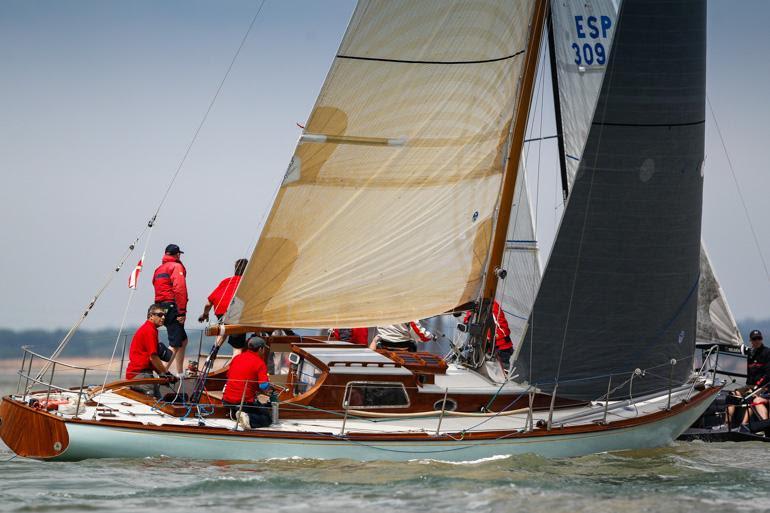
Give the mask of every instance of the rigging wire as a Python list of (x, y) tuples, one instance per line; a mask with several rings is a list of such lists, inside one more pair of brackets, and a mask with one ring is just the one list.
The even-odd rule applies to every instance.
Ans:
[[(106, 370), (102, 386), (103, 390), (106, 386), (107, 381), (110, 374), (119, 342), (125, 327), (127, 316), (136, 293), (137, 288), (135, 287), (131, 289), (124, 311), (119, 329), (117, 334), (109, 363)], [(151, 239), (153, 226), (151, 226), (148, 233), (140, 260), (140, 262), (144, 262)], [(95, 409), (93, 418), (96, 418), (96, 411)]]
[(750, 229), (757, 252), (763, 266), (766, 276), (770, 283), (770, 270), (764, 257), (754, 224), (753, 224), (742, 190), (740, 186), (722, 133), (713, 108), (708, 95), (706, 95), (706, 100), (718, 135), (725, 155), (732, 178), (739, 196), (744, 213)]
[(163, 196), (155, 212), (156, 216), (164, 204), (182, 168), (186, 161), (193, 146), (197, 140), (198, 136), (201, 131), (233, 68), (235, 63), (243, 48), (255, 24), (258, 17), (262, 10), (266, 0), (262, 0), (256, 12), (252, 18), (251, 22), (238, 47), (205, 112), (189, 143)]
[[(135, 238), (121, 258), (118, 264), (110, 274), (105, 282), (91, 301), (79, 319), (61, 341), (52, 355), (51, 359), (57, 358), (77, 331), (99, 298), (122, 268), (140, 240), (148, 230), (152, 229), (159, 214), (189, 155), (191, 150), (199, 135), (237, 60), (264, 6), (266, 0), (261, 0), (258, 8), (251, 20), (250, 24), (239, 45), (203, 116), (174, 173), (153, 215), (139, 235)], [(48, 360), (39, 372), (37, 379), (41, 378), (52, 363)], [(130, 306), (132, 294), (128, 301)]]

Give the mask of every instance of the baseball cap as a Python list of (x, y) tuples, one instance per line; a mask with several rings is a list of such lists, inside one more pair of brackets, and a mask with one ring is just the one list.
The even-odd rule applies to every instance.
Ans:
[(257, 350), (263, 347), (267, 346), (267, 342), (261, 337), (257, 336), (250, 337), (247, 342), (247, 345), (250, 350)]
[(166, 247), (165, 252), (166, 254), (175, 255), (184, 253), (179, 247), (178, 245), (174, 244), (170, 244)]
[(758, 330), (752, 330), (749, 335), (749, 339), (752, 340), (759, 339), (763, 339), (762, 333)]

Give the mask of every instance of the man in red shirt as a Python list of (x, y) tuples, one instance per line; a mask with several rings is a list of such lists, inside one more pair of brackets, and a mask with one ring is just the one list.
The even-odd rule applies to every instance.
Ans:
[[(166, 374), (166, 369), (158, 353), (159, 346), (158, 341), (158, 327), (163, 325), (166, 313), (162, 306), (158, 304), (152, 304), (148, 310), (147, 321), (137, 330), (132, 339), (129, 352), (129, 361), (126, 371), (126, 379), (139, 379), (155, 377), (153, 371), (162, 376)], [(159, 395), (159, 389), (157, 385), (139, 385), (131, 387), (132, 389), (157, 396)]]
[[(500, 306), (497, 300), (494, 300), (492, 310), (495, 327), (495, 344), (497, 351), (497, 357), (504, 369), (507, 371), (510, 365), (510, 359), (513, 354), (513, 345), (510, 336), (510, 329), (504, 312)], [(463, 323), (467, 324), (472, 316), (469, 310), (464, 316)]]
[(166, 248), (161, 264), (154, 272), (152, 281), (155, 291), (155, 302), (159, 304), (166, 309), (165, 326), (167, 330), (169, 345), (173, 355), (166, 368), (171, 369), (173, 363), (176, 362), (176, 376), (181, 375), (184, 361), (184, 354), (188, 339), (184, 326), (188, 297), (186, 283), (186, 270), (179, 257), (183, 253), (177, 244), (169, 244)]
[[(248, 259), (240, 259), (235, 262), (234, 275), (230, 277), (223, 279), (207, 298), (208, 301), (204, 307), (203, 313), (199, 316), (198, 321), (202, 323), (208, 321), (210, 312), (213, 306), (217, 319), (221, 321), (228, 308), (231, 303), (242, 276), (248, 263)], [(246, 334), (232, 335), (228, 338), (228, 342), (233, 348), (233, 355), (241, 354), (246, 342)], [(224, 341), (224, 336), (218, 336), (216, 342), (217, 346), (221, 346)]]
[(270, 389), (267, 370), (264, 359), (267, 352), (267, 342), (258, 335), (250, 338), (246, 345), (246, 350), (233, 358), (227, 371), (227, 382), (225, 386), (222, 399), (223, 405), (228, 408), (231, 418), (238, 416), (238, 420), (246, 429), (263, 427), (268, 426), (272, 423), (271, 408), (269, 397), (263, 393)]

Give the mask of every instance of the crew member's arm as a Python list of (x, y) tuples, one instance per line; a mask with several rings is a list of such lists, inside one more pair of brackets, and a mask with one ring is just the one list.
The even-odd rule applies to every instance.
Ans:
[(188, 298), (185, 275), (181, 264), (175, 264), (171, 276), (172, 287), (175, 303), (177, 307), (178, 313), (177, 319), (180, 323), (184, 323), (186, 316), (186, 309)]
[(198, 322), (202, 323), (208, 321), (210, 311), (213, 306), (212, 302), (209, 299), (204, 307), (203, 312), (200, 316), (199, 315)]
[(433, 334), (422, 325), (418, 319), (409, 323), (410, 327), (415, 333), (419, 337), (420, 341), (425, 342), (431, 341), (436, 339), (436, 336)]
[(158, 375), (163, 376), (167, 372), (164, 364), (157, 354), (153, 353), (155, 354), (150, 355), (150, 362), (154, 370)]

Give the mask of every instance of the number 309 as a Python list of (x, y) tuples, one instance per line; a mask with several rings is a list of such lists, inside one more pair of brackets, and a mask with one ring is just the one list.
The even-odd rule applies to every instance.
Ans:
[(605, 49), (602, 43), (598, 42), (594, 44), (585, 43), (581, 46), (574, 42), (571, 46), (575, 53), (575, 64), (578, 65), (584, 64), (589, 65), (595, 64), (604, 65), (606, 62), (606, 54)]

